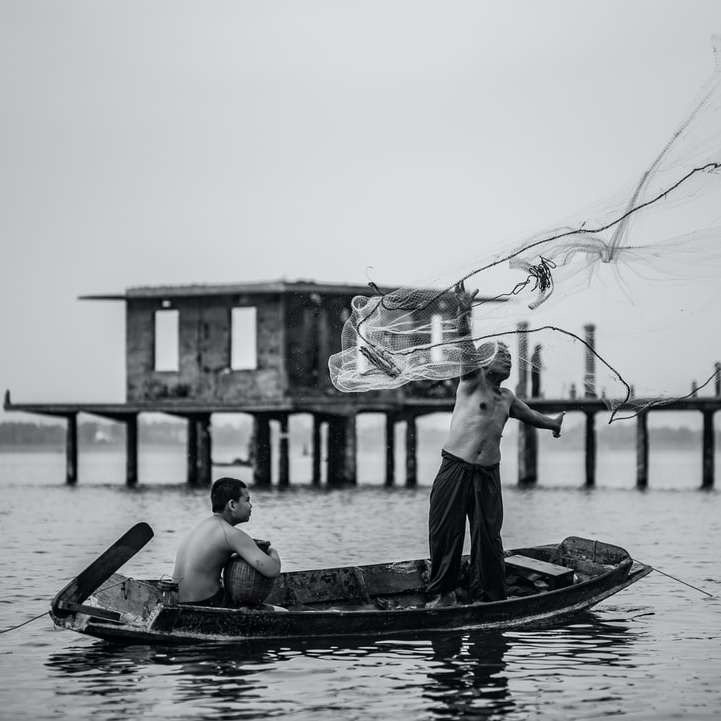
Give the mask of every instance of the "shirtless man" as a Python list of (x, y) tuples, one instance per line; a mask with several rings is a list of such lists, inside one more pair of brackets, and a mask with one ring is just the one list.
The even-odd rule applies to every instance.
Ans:
[[(455, 602), (454, 590), (458, 585), (466, 518), (470, 522), (471, 546), (469, 594), (472, 600), (496, 601), (506, 598), (503, 548), (500, 534), (503, 517), (499, 464), (501, 459), (500, 444), (503, 429), (510, 416), (534, 427), (553, 431), (554, 437), (559, 437), (564, 414), (551, 418), (533, 410), (510, 390), (499, 385), (510, 376), (511, 357), (506, 345), (498, 342), (495, 354), (487, 365), (477, 367), (471, 362), (462, 365), (448, 437), (442, 451), (442, 462), (431, 491), (429, 517), (429, 541), (432, 569), (427, 591), (429, 595), (428, 607), (450, 605)], [(476, 351), (470, 340), (470, 318), (473, 299), (478, 291), (469, 294), (460, 282), (455, 289), (458, 306), (458, 331), (460, 336), (469, 338), (464, 355), (473, 356), (478, 352), (491, 351), (494, 344), (484, 344)]]
[(249, 520), (252, 507), (248, 490), (245, 483), (237, 479), (225, 477), (215, 481), (211, 489), (211, 503), (213, 514), (199, 523), (182, 542), (177, 553), (173, 578), (179, 585), (178, 602), (209, 606), (224, 606), (224, 592), (220, 580), (222, 569), (233, 553), (237, 553), (264, 576), (275, 577), (280, 574), (281, 565), (277, 551), (270, 546), (267, 554), (260, 549), (249, 535), (234, 526)]

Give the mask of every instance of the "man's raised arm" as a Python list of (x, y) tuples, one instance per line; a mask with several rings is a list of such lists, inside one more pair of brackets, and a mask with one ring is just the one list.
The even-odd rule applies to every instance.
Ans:
[(460, 340), (458, 346), (461, 353), (459, 375), (462, 378), (473, 374), (477, 369), (474, 359), (476, 352), (476, 347), (472, 340), (472, 307), (473, 301), (478, 292), (478, 288), (469, 294), (465, 289), (464, 284), (462, 280), (453, 288), (457, 304), (456, 329)]

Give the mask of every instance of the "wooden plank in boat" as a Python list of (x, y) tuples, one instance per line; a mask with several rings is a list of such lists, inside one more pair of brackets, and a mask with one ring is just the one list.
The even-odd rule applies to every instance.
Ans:
[(563, 566), (520, 555), (513, 555), (505, 558), (505, 564), (511, 570), (524, 577), (527, 577), (533, 574), (537, 574), (543, 577), (548, 583), (551, 588), (560, 588), (572, 584), (574, 571)]

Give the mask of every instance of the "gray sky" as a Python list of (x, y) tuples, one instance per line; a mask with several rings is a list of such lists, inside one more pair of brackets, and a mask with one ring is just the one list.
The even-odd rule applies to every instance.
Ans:
[[(721, 2), (710, 1), (502, 2), (146, 2), (0, 0), (0, 24), (3, 160), (0, 167), (2, 261), (0, 265), (0, 385), (11, 389), (15, 401), (116, 401), (124, 398), (124, 325), (122, 304), (76, 301), (79, 294), (119, 292), (132, 285), (295, 279), (366, 282), (368, 270), (379, 285), (424, 283), (442, 272), (465, 272), (499, 243), (511, 242), (633, 184), (665, 143), (712, 71), (711, 34), (721, 32)], [(584, 322), (596, 322), (598, 346), (637, 384), (647, 375), (659, 390), (684, 392), (719, 359), (718, 283), (690, 283), (643, 294), (632, 308), (614, 296), (602, 304), (581, 297), (558, 311), (558, 323), (580, 334)], [(681, 325), (665, 324), (692, 297)], [(570, 361), (580, 373), (582, 357)]]

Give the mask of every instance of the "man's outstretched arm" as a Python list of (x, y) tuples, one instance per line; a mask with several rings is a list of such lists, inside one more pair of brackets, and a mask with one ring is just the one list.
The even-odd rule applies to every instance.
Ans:
[(547, 416), (530, 408), (524, 401), (514, 397), (514, 399), (510, 407), (509, 412), (510, 417), (515, 418), (527, 424), (540, 429), (547, 429), (553, 431), (553, 436), (557, 438), (560, 437), (563, 419), (565, 415), (565, 411), (554, 417)]

